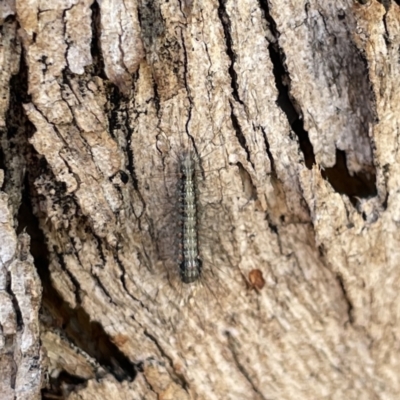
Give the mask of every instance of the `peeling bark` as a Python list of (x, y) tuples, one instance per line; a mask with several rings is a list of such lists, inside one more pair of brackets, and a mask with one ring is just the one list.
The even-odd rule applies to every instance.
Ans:
[[(192, 1), (126, 0), (120, 2), (75, 0), (46, 2), (10, 1), (0, 4), (1, 37), (0, 102), (1, 185), (0, 208), (1, 266), (0, 366), (5, 378), (0, 389), (3, 398), (126, 399), (279, 399), (308, 398), (395, 399), (400, 394), (398, 343), (399, 221), (398, 180), (399, 88), (400, 4), (375, 0), (323, 2), (299, 0)], [(177, 159), (188, 147), (199, 155), (199, 238), (203, 272), (199, 284), (185, 285), (179, 281), (179, 208), (177, 203)], [(42, 299), (39, 339), (39, 306)]]

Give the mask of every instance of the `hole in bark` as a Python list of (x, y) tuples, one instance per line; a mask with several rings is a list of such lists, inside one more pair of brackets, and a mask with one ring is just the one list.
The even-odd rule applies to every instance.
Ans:
[(341, 8), (338, 12), (337, 16), (340, 21), (344, 20), (346, 18), (346, 14), (344, 10), (342, 9)]
[(364, 172), (355, 173), (350, 176), (346, 163), (346, 155), (344, 151), (336, 150), (336, 164), (331, 168), (326, 168), (321, 171), (323, 178), (329, 181), (329, 182), (336, 191), (341, 194), (346, 194), (354, 204), (357, 200), (356, 197), (365, 198), (376, 196), (377, 192), (376, 185), (376, 178), (375, 174), (368, 174)]
[(15, 21), (16, 17), (16, 16), (11, 14), (9, 15), (5, 18), (3, 23), (1, 26), (1, 30), (3, 25), (4, 24), (7, 23), (11, 23)]
[[(298, 137), (300, 148), (304, 156), (306, 166), (310, 169), (315, 162), (313, 147), (309, 139), (308, 132), (304, 130), (303, 121), (295, 100), (291, 98), (289, 93), (290, 79), (287, 73), (284, 60), (284, 55), (276, 42), (269, 45), (270, 58), (273, 64), (273, 71), (279, 95), (276, 103), (285, 113), (292, 129)], [(372, 197), (377, 194), (375, 169), (372, 164), (368, 171), (364, 171), (350, 175), (346, 162), (346, 155), (344, 151), (336, 150), (336, 166), (322, 170), (322, 176), (329, 181), (334, 189), (339, 193), (348, 195), (355, 205), (356, 197), (363, 198)], [(353, 82), (362, 82), (361, 88), (357, 86), (349, 88), (349, 97), (353, 100), (352, 107), (356, 110), (362, 110), (362, 116), (367, 122), (360, 125), (360, 135), (367, 135), (366, 130), (373, 119), (373, 101), (364, 101), (370, 98), (372, 91), (368, 82), (368, 66), (366, 61), (350, 42), (349, 48), (346, 54), (349, 59), (348, 74), (354, 76)], [(265, 13), (265, 17), (275, 38), (279, 37), (275, 22), (269, 13), (268, 3), (264, 0), (259, 0), (261, 7)], [(365, 73), (360, 73), (363, 69), (365, 69)], [(359, 94), (365, 92), (365, 96)]]

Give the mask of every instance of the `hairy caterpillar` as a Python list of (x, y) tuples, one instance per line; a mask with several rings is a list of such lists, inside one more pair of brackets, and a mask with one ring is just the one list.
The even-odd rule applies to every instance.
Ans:
[(142, 134), (141, 139), (142, 146), (134, 148), (135, 163), (139, 190), (145, 204), (145, 210), (154, 247), (146, 245), (146, 251), (149, 255), (148, 270), (140, 271), (140, 287), (149, 295), (150, 307), (156, 307), (156, 312), (165, 312), (170, 314), (171, 308), (182, 312), (182, 305), (192, 307), (196, 313), (204, 313), (204, 306), (214, 307), (215, 303), (227, 290), (224, 274), (237, 274), (238, 256), (232, 226), (234, 215), (250, 198), (243, 200), (243, 180), (236, 165), (229, 165), (227, 159), (229, 140), (236, 141), (232, 127), (222, 119), (218, 123), (212, 120), (213, 126), (207, 126), (206, 122), (191, 132), (186, 125), (182, 126), (178, 134), (172, 134), (180, 124), (174, 124), (170, 121), (165, 131), (157, 128), (153, 134)]
[(181, 193), (180, 202), (180, 209), (182, 218), (181, 241), (180, 245), (181, 249), (180, 276), (183, 282), (189, 284), (197, 280), (201, 274), (202, 262), (198, 250), (198, 235), (197, 228), (198, 224), (196, 182), (196, 158), (194, 152), (189, 151), (182, 154), (179, 159), (180, 179), (180, 185), (179, 189)]
[[(167, 271), (170, 283), (178, 278), (177, 286), (181, 286), (180, 282), (186, 285), (191, 285), (204, 278), (203, 273), (203, 258), (206, 259), (206, 270), (210, 271), (210, 261), (207, 252), (209, 248), (209, 229), (208, 222), (205, 212), (206, 203), (210, 190), (207, 186), (210, 170), (201, 170), (201, 162), (205, 161), (196, 152), (194, 146), (185, 146), (180, 143), (178, 149), (168, 155), (163, 160), (164, 173), (159, 177), (153, 177), (159, 181), (158, 199), (162, 214), (158, 219), (153, 219), (155, 226), (155, 236), (158, 248), (158, 253)], [(180, 292), (186, 289), (178, 287)]]

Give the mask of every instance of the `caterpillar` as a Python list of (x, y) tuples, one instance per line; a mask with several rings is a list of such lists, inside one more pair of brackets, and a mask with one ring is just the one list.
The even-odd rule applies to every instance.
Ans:
[(164, 118), (168, 123), (152, 130), (138, 129), (137, 136), (133, 136), (137, 144), (133, 146), (138, 190), (145, 206), (144, 211), (138, 210), (134, 215), (141, 215), (140, 225), (144, 232), (149, 232), (149, 236), (141, 235), (146, 256), (140, 264), (138, 273), (132, 277), (143, 296), (134, 294), (155, 311), (162, 321), (178, 321), (183, 311), (206, 319), (207, 309), (215, 310), (215, 306), (230, 290), (227, 277), (238, 273), (238, 247), (235, 240), (235, 231), (232, 227), (241, 206), (250, 200), (243, 196), (243, 180), (237, 160), (241, 162), (244, 156), (238, 153), (237, 139), (229, 122), (223, 115), (218, 119), (203, 120), (195, 124), (182, 123), (180, 117), (174, 114), (175, 118)]
[[(195, 294), (197, 303), (210, 303), (211, 290), (218, 282), (216, 271), (220, 272), (224, 263), (213, 260), (222, 253), (217, 250), (221, 240), (215, 236), (220, 234), (214, 230), (214, 224), (222, 218), (214, 216), (218, 211), (222, 215), (221, 209), (215, 210), (212, 204), (220, 202), (220, 197), (215, 201), (215, 173), (208, 164), (209, 158), (217, 150), (208, 151), (210, 140), (199, 150), (190, 136), (185, 143), (183, 134), (180, 141), (174, 143), (166, 134), (159, 132), (146, 149), (146, 154), (151, 153), (152, 157), (143, 157), (137, 160), (143, 162), (143, 169), (149, 172), (143, 180), (144, 174), (138, 174), (139, 189), (146, 205), (146, 216), (149, 220), (153, 247), (146, 245), (149, 256), (147, 271), (142, 269), (140, 283), (151, 299), (162, 305), (165, 301), (185, 305)], [(155, 150), (152, 154), (149, 150)], [(217, 146), (218, 151), (222, 148)]]
[(179, 159), (180, 180), (179, 189), (181, 194), (180, 197), (181, 227), (181, 238), (180, 249), (181, 249), (180, 275), (182, 282), (189, 284), (194, 282), (201, 276), (202, 261), (199, 255), (198, 236), (198, 214), (197, 210), (196, 171), (196, 159), (194, 151), (189, 151), (182, 154)]

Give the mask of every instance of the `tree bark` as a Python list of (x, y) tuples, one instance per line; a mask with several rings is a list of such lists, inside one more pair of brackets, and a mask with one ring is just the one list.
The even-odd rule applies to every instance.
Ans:
[[(0, 224), (1, 250), (0, 333), (1, 399), (132, 399), (398, 399), (400, 392), (399, 326), (400, 194), (398, 141), (400, 132), (400, 6), (397, 1), (233, 0), (128, 0), (8, 1), (0, 4), (1, 38), (0, 104), (1, 166)], [(196, 154), (198, 240), (202, 271), (199, 282), (184, 284), (178, 275), (183, 243), (179, 162), (188, 151)]]

